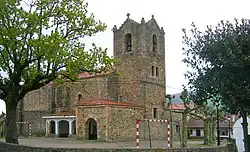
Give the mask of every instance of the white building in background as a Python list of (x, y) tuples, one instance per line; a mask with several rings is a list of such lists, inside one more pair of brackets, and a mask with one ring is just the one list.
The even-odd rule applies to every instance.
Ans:
[[(190, 138), (195, 138), (204, 137), (204, 121), (200, 119), (190, 119), (188, 122), (188, 129), (190, 134)], [(226, 117), (225, 115), (225, 120), (221, 120), (219, 124), (220, 136), (222, 138), (229, 138), (229, 132), (232, 138), (233, 133), (232, 129), (236, 119), (239, 117), (235, 115), (231, 115), (230, 118), (229, 120), (227, 115)], [(215, 127), (214, 131), (214, 135), (217, 136), (217, 128), (216, 124), (214, 127)], [(229, 125), (229, 121), (230, 119), (230, 123)], [(229, 130), (230, 128), (230, 132)]]
[[(237, 120), (233, 126), (233, 138), (236, 139), (236, 143), (238, 151), (239, 152), (243, 152), (245, 151), (243, 139), (244, 139), (242, 125), (241, 123), (243, 122), (243, 119), (241, 118)], [(250, 119), (248, 117), (247, 121), (249, 123), (247, 124), (250, 124), (250, 120)], [(250, 125), (248, 126), (248, 131), (250, 134)]]

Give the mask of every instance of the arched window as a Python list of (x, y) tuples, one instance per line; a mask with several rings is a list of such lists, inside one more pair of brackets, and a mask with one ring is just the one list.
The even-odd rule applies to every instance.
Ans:
[(156, 52), (157, 50), (157, 38), (155, 34), (153, 36), (153, 52)]
[(125, 46), (126, 52), (131, 52), (132, 50), (132, 37), (130, 33), (128, 33), (127, 35), (126, 33), (125, 40)]
[(82, 94), (78, 94), (77, 99), (79, 102), (82, 98)]

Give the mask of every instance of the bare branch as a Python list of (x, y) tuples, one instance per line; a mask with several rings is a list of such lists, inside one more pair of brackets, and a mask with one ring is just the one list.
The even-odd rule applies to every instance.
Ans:
[(201, 108), (203, 106), (197, 106), (194, 108), (189, 108), (188, 111), (189, 112), (195, 111)]
[(170, 109), (166, 106), (166, 102), (165, 99), (162, 103), (162, 107), (164, 110), (168, 110)]
[(48, 75), (50, 71), (51, 67), (51, 62), (48, 62), (46, 73), (46, 75)]
[(195, 116), (189, 114), (188, 117), (189, 115), (192, 119), (199, 120), (203, 118)]
[(202, 115), (190, 112), (191, 113), (188, 113), (190, 116), (198, 118), (197, 117), (200, 119), (205, 120), (207, 118)]
[[(27, 32), (24, 37), (23, 40), (23, 45), (19, 55), (19, 59), (17, 60), (21, 61), (22, 56), (23, 58), (23, 53), (25, 49), (25, 47), (27, 44), (26, 43), (28, 36), (29, 35), (30, 35), (30, 39), (31, 38), (33, 34), (28, 32)], [(27, 30), (31, 28), (31, 23), (30, 25), (29, 23), (26, 30), (29, 31)], [(29, 50), (26, 51), (29, 52)], [(29, 46), (28, 47), (29, 49)], [(28, 56), (27, 57), (28, 59)]]
[(182, 110), (172, 110), (172, 112), (176, 113), (180, 113), (182, 114), (186, 113)]
[[(25, 95), (29, 92), (33, 90), (39, 89), (40, 88), (44, 86), (49, 83), (55, 79), (56, 79), (56, 75), (55, 74), (51, 74), (47, 76), (42, 76), (38, 77), (30, 83), (28, 84), (23, 85), (20, 90), (19, 94), (18, 101), (24, 98)], [(40, 81), (43, 80), (42, 82)]]
[(21, 70), (22, 70), (29, 66), (30, 63), (31, 65), (31, 63), (36, 61), (40, 59), (41, 59), (42, 56), (39, 56), (39, 57), (32, 59), (26, 60), (21, 66)]
[(64, 73), (61, 73), (61, 75), (70, 80), (74, 82), (75, 81), (77, 80), (75, 79), (74, 79)]
[(7, 52), (10, 60), (13, 62), (11, 63), (15, 63), (12, 55), (11, 54), (11, 53), (8, 46), (6, 45), (8, 44), (3, 44), (3, 45)]

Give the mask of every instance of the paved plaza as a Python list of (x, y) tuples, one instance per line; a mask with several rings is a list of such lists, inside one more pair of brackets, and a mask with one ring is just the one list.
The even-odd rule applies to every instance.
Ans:
[[(105, 142), (97, 141), (79, 140), (72, 138), (53, 138), (35, 137), (32, 137), (28, 138), (20, 138), (18, 142), (22, 145), (37, 147), (44, 147), (63, 148), (111, 148), (128, 149), (132, 149), (136, 148), (136, 142), (134, 141), (120, 142)], [(155, 148), (163, 148), (163, 149), (167, 148), (167, 141), (152, 141), (152, 147)], [(203, 141), (188, 141), (188, 147), (203, 147), (202, 142)], [(146, 149), (150, 147), (149, 141), (140, 141), (140, 148)], [(176, 141), (175, 143), (174, 141), (174, 147), (180, 147), (180, 143)], [(0, 141), (4, 141), (3, 137), (2, 139), (1, 137)]]

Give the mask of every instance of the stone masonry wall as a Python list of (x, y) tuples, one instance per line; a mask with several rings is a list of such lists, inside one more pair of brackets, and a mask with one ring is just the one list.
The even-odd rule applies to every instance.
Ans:
[(133, 108), (113, 106), (92, 106), (94, 107), (86, 106), (79, 106), (76, 111), (77, 121), (76, 127), (77, 129), (77, 136), (84, 139), (86, 138), (86, 122), (89, 118), (93, 118), (97, 123), (97, 140), (111, 141), (134, 140), (135, 140), (136, 119), (142, 119), (143, 117), (144, 108), (140, 108), (136, 107)]
[(68, 110), (73, 111), (75, 111), (75, 102), (79, 93), (82, 94), (83, 98), (108, 98), (107, 87), (108, 76), (104, 75), (106, 76), (99, 76), (91, 78), (82, 79), (76, 82), (67, 82), (62, 85), (56, 86), (57, 87), (51, 86), (47, 86), (40, 88), (40, 89), (29, 92), (24, 98), (24, 110), (26, 111), (47, 110), (51, 112), (53, 111), (52, 108), (52, 102), (55, 102), (55, 108), (62, 107), (60, 106), (68, 107)]
[[(32, 123), (31, 124), (32, 132), (33, 136), (35, 134), (41, 134), (39, 135), (45, 134), (46, 128), (45, 129), (46, 125), (45, 119), (42, 119), (42, 115), (43, 116), (47, 114), (47, 111), (42, 111), (44, 110), (38, 111), (39, 110), (35, 111), (24, 111), (23, 116), (24, 114), (24, 121)], [(24, 135), (27, 134), (28, 134), (28, 127), (26, 126), (27, 127), (23, 127), (23, 131)]]
[[(138, 104), (145, 105), (147, 109), (146, 118), (152, 119), (152, 109), (157, 108), (159, 112), (164, 112), (161, 107), (161, 103), (165, 100), (165, 48), (165, 35), (164, 30), (160, 29), (158, 25), (153, 17), (150, 21), (146, 22), (142, 19), (140, 23), (133, 20), (128, 17), (119, 29), (115, 28), (114, 31), (114, 56), (120, 60), (119, 64), (116, 66), (116, 70), (121, 73), (118, 81), (122, 84), (119, 88), (119, 95), (124, 99), (128, 101), (136, 102)], [(131, 34), (132, 50), (129, 52), (126, 51), (126, 47), (125, 38), (127, 33)], [(157, 48), (155, 52), (153, 52), (153, 35), (156, 35), (157, 41)], [(158, 76), (156, 76), (156, 70), (154, 67), (154, 73), (152, 76), (152, 66), (157, 67), (158, 69)]]
[(77, 119), (76, 124), (76, 131), (77, 137), (82, 139), (86, 139), (87, 135), (86, 130), (85, 130), (87, 126), (86, 125), (86, 121), (90, 118), (94, 119), (96, 121), (97, 125), (97, 140), (107, 140), (106, 137), (106, 126), (108, 126), (107, 120), (108, 118), (108, 109), (104, 106), (97, 106), (93, 107), (89, 106), (83, 107), (85, 106), (78, 106), (76, 110), (76, 115)]
[(82, 97), (85, 98), (90, 98), (99, 99), (108, 98), (107, 86), (108, 76), (104, 75), (106, 76), (99, 76), (92, 78), (88, 78), (79, 80), (79, 81), (71, 83), (70, 82), (65, 85), (69, 88), (69, 103), (70, 109), (71, 111), (75, 111), (75, 103), (77, 100), (77, 98), (78, 94), (82, 94)]
[(30, 111), (43, 110), (49, 110), (50, 104), (50, 102), (49, 102), (52, 97), (50, 96), (49, 92), (51, 92), (50, 88), (46, 86), (41, 88), (30, 92), (25, 95), (24, 100), (24, 109), (25, 111), (32, 110)]
[(122, 84), (118, 82), (118, 76), (116, 75), (111, 75), (108, 77), (107, 86), (107, 91), (108, 97), (110, 100), (119, 101), (117, 100), (122, 100), (119, 95), (119, 86), (122, 85)]
[[(104, 76), (99, 76), (93, 78), (83, 79), (77, 82), (71, 83), (72, 82), (67, 82), (62, 85), (54, 87), (49, 85), (36, 90), (30, 92), (25, 96), (23, 104), (23, 111), (22, 109), (23, 121), (27, 121), (32, 123), (32, 132), (45, 132), (45, 121), (41, 117), (50, 113), (60, 112), (60, 107), (63, 106), (65, 110), (71, 111), (75, 111), (75, 104), (78, 94), (81, 93), (84, 98), (103, 98), (107, 97), (107, 81), (108, 77)], [(22, 132), (27, 133), (28, 129), (24, 127)], [(18, 110), (21, 110), (19, 103)]]
[(112, 107), (114, 106), (107, 108), (109, 109), (109, 113), (108, 122), (109, 123), (108, 132), (109, 140), (114, 141), (134, 140), (136, 139), (136, 119), (143, 119), (144, 113), (144, 108), (140, 107)]
[[(151, 137), (153, 140), (157, 139), (161, 139), (166, 140), (167, 138), (167, 123), (154, 122), (150, 122), (148, 126), (148, 122), (146, 121), (142, 121), (140, 124), (140, 139), (145, 140), (143, 139), (148, 140), (149, 138), (149, 132), (148, 127), (149, 125), (150, 126)], [(180, 121), (181, 115), (182, 114), (172, 113), (173, 117), (173, 139), (175, 140), (179, 140), (180, 138), (180, 133), (179, 131), (181, 120)], [(152, 114), (153, 115), (151, 112), (151, 117), (148, 119), (155, 119), (166, 120), (170, 121), (169, 114), (169, 112), (164, 110), (160, 108), (162, 107), (153, 106), (160, 109), (157, 113), (157, 118), (152, 118)]]
[[(92, 149), (87, 149), (62, 148), (48, 148), (34, 147), (30, 147), (21, 145), (17, 145), (8, 143), (0, 142), (0, 152), (119, 152), (153, 152), (164, 152), (167, 150), (165, 149), (152, 149), (154, 150), (148, 149), (100, 149), (96, 148)], [(236, 152), (236, 149), (234, 144), (227, 144), (227, 145), (219, 147), (215, 147), (199, 148), (194, 148), (176, 149), (171, 149), (172, 152)]]
[(157, 139), (158, 140), (163, 140), (167, 141), (168, 136), (167, 132), (168, 132), (167, 124), (168, 126), (168, 124), (164, 122), (149, 122), (148, 124), (148, 121), (141, 121), (140, 124), (140, 140), (148, 140), (149, 138), (149, 126), (150, 128), (150, 132), (151, 138), (153, 141)]

